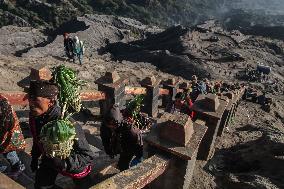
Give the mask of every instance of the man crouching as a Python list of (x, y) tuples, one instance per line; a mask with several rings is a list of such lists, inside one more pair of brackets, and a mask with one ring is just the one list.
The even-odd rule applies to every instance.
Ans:
[[(55, 182), (58, 172), (65, 176), (71, 177), (78, 188), (89, 188), (92, 184), (92, 177), (91, 179), (92, 171), (93, 153), (90, 149), (81, 126), (75, 123), (76, 138), (79, 140), (74, 140), (73, 148), (69, 157), (63, 159), (47, 156), (43, 149), (41, 142), (40, 133), (43, 126), (49, 122), (60, 118), (61, 114), (61, 108), (57, 105), (56, 100), (58, 93), (58, 89), (56, 85), (48, 81), (38, 80), (40, 81), (31, 81), (29, 91), (30, 121), (30, 126), (33, 137), (33, 145), (31, 153), (32, 157), (31, 168), (33, 172), (36, 171), (35, 182), (35, 189), (46, 188), (55, 188)], [(40, 165), (37, 164), (41, 155), (41, 161)], [(70, 117), (70, 121), (74, 123), (74, 120)]]

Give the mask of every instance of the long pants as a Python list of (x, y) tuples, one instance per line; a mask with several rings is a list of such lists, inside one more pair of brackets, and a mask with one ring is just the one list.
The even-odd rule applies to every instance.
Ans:
[(19, 162), (20, 161), (18, 156), (16, 152), (17, 151), (12, 151), (10, 152), (9, 152), (5, 154), (4, 155), (9, 162), (12, 166)]
[[(35, 189), (43, 189), (43, 188), (47, 189), (51, 189), (55, 187), (55, 181), (58, 174), (58, 171), (55, 169), (51, 167), (49, 162), (43, 160), (39, 168), (36, 172), (35, 181)], [(93, 184), (94, 186), (94, 178), (93, 180), (94, 173), (92, 170), (86, 177), (79, 179), (73, 179), (73, 181), (75, 184), (77, 189), (85, 189), (91, 187)]]
[(132, 149), (126, 150), (124, 150), (124, 151), (120, 153), (120, 157), (118, 163), (118, 167), (120, 171), (123, 171), (128, 169), (130, 165), (130, 163), (133, 157), (135, 156), (136, 159), (141, 159), (143, 156), (143, 146), (137, 145)]
[(70, 59), (74, 59), (74, 55), (75, 56), (73, 52), (71, 51), (73, 50), (69, 50), (65, 49), (66, 56)]
[(76, 57), (78, 57), (78, 59), (81, 66), (83, 62), (83, 55), (81, 54), (76, 54), (73, 59), (74, 64), (75, 62)]

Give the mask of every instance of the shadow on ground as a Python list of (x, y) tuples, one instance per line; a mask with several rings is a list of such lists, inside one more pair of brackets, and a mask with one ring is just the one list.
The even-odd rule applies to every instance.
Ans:
[(212, 159), (204, 167), (206, 171), (215, 176), (215, 181), (217, 185), (217, 188), (244, 189), (257, 188), (284, 188), (284, 169), (283, 171), (284, 163), (284, 143), (277, 140), (269, 135), (272, 133), (278, 132), (277, 129), (269, 128), (261, 129), (251, 125), (247, 125), (236, 130), (239, 131), (245, 131), (247, 132), (262, 131), (263, 135), (259, 138), (255, 140), (239, 144), (226, 149), (217, 149)]

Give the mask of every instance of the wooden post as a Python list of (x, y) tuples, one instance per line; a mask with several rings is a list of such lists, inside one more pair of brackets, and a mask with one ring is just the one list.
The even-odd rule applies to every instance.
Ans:
[(110, 72), (106, 72), (106, 73), (103, 77), (99, 78), (96, 82), (97, 85), (98, 83), (98, 90), (104, 92), (105, 96), (105, 99), (99, 101), (100, 107), (100, 112), (101, 116), (104, 116), (112, 105), (114, 104), (118, 104), (121, 109), (125, 104), (125, 97), (124, 99), (125, 93), (125, 86), (127, 81), (128, 80), (124, 78), (120, 78), (116, 71), (112, 71)]
[(165, 109), (169, 103), (173, 101), (177, 92), (178, 84), (178, 82), (173, 78), (171, 79), (169, 79), (163, 83), (163, 88), (168, 90), (169, 92), (169, 94), (168, 95), (164, 95), (162, 98), (162, 105)]
[(156, 79), (153, 75), (152, 77), (148, 77), (141, 81), (141, 86), (146, 88), (146, 95), (144, 101), (144, 106), (142, 106), (141, 110), (146, 113), (150, 116), (152, 117), (156, 117), (158, 113), (158, 109), (159, 91), (159, 86), (160, 80), (156, 80)]
[(0, 188), (3, 189), (23, 189), (25, 188), (10, 178), (0, 172)]
[(158, 121), (158, 125), (154, 128), (153, 128), (149, 134), (145, 139), (147, 147), (147, 151), (149, 156), (156, 154), (162, 155), (170, 159), (170, 165), (166, 172), (147, 186), (146, 189), (158, 188), (169, 189), (175, 188), (180, 189), (186, 189), (190, 188), (190, 182), (192, 178), (193, 172), (195, 166), (196, 156), (199, 146), (200, 142), (205, 134), (207, 127), (202, 125), (197, 124), (192, 122), (188, 115), (177, 113), (174, 114), (166, 113)]

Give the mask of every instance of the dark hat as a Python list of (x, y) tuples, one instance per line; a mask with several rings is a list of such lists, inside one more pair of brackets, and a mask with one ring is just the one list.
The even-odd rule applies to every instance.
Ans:
[(30, 98), (36, 97), (53, 98), (57, 96), (59, 92), (59, 90), (56, 84), (49, 81), (43, 80), (31, 80), (30, 82), (30, 86), (28, 92)]
[(106, 117), (106, 120), (107, 122), (113, 120), (119, 123), (121, 123), (123, 119), (123, 117), (118, 106), (116, 105), (114, 105), (110, 110)]

